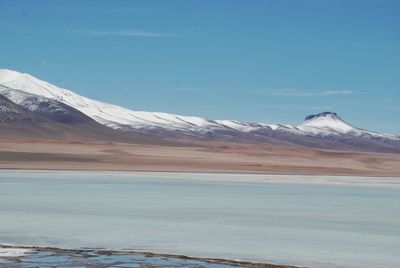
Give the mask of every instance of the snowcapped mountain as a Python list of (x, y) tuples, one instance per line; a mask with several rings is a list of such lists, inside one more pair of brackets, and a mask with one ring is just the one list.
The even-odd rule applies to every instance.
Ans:
[(243, 140), (249, 142), (269, 142), (284, 141), (307, 146), (315, 145), (329, 147), (334, 143), (340, 143), (344, 146), (357, 147), (369, 147), (388, 145), (400, 148), (400, 137), (394, 135), (377, 133), (352, 126), (340, 118), (336, 113), (328, 112), (307, 116), (302, 124), (297, 126), (242, 122), (231, 120), (212, 120), (191, 116), (185, 116), (156, 112), (135, 111), (118, 106), (90, 99), (79, 95), (69, 90), (60, 88), (27, 74), (0, 68), (0, 93), (15, 103), (33, 111), (39, 111), (50, 114), (56, 113), (61, 114), (70, 113), (72, 117), (74, 110), (81, 112), (99, 123), (118, 130), (148, 133), (165, 137), (176, 137), (208, 139), (210, 138), (228, 140)]
[(2, 69), (0, 72), (0, 83), (3, 87), (0, 90), (0, 94), (7, 94), (10, 99), (16, 103), (22, 105), (26, 102), (26, 96), (12, 93), (12, 91), (18, 91), (32, 95), (34, 95), (61, 102), (74, 108), (82, 112), (100, 123), (116, 129), (120, 129), (127, 130), (132, 129), (153, 128), (182, 129), (184, 128), (188, 130), (198, 127), (202, 127), (209, 124), (207, 120), (197, 117), (181, 116), (163, 113), (138, 112), (123, 108), (118, 106), (97, 101), (81, 96), (69, 90), (59, 88), (44, 81), (38, 79), (28, 74)]
[(310, 115), (305, 118), (304, 122), (300, 124), (297, 128), (303, 132), (312, 134), (317, 135), (324, 136), (336, 134), (341, 135), (349, 135), (362, 137), (362, 136), (366, 137), (368, 136), (378, 138), (384, 138), (392, 140), (399, 140), (400, 137), (394, 135), (388, 134), (383, 134), (362, 129), (354, 126), (346, 122), (342, 119), (335, 113), (331, 112), (324, 112), (314, 115)]
[(299, 126), (299, 130), (300, 129), (307, 132), (322, 132), (320, 131), (332, 132), (343, 133), (343, 134), (351, 132), (357, 132), (357, 128), (356, 128), (345, 122), (335, 113), (329, 112), (325, 112), (315, 115), (311, 115), (306, 117), (304, 122)]

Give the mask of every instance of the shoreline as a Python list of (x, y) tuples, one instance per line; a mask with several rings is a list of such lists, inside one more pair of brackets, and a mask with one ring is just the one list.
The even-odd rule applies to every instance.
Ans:
[(243, 170), (230, 170), (206, 169), (162, 169), (140, 168), (128, 168), (120, 169), (104, 168), (106, 169), (88, 167), (86, 168), (79, 168), (75, 167), (69, 168), (61, 168), (57, 167), (53, 168), (34, 167), (18, 167), (0, 166), (0, 172), (3, 171), (64, 171), (87, 172), (131, 172), (154, 173), (162, 173), (193, 174), (225, 174), (229, 175), (233, 174), (246, 175), (276, 175), (299, 176), (321, 176), (344, 177), (356, 177), (379, 178), (400, 178), (400, 174), (395, 173), (391, 174), (387, 174), (377, 173), (370, 172), (369, 174), (357, 173), (344, 173), (334, 172), (330, 173), (314, 172), (285, 172), (279, 171), (275, 172), (271, 171), (261, 171), (253, 170), (255, 171)]
[[(0, 177), (2, 172), (42, 173), (47, 174), (54, 172), (66, 173), (71, 172), (67, 174), (69, 176), (73, 173), (95, 174), (103, 176), (107, 174), (112, 175), (116, 174), (129, 176), (133, 179), (137, 179), (136, 176), (140, 175), (152, 177), (156, 177), (162, 180), (170, 180), (179, 181), (183, 180), (190, 181), (226, 182), (239, 183), (277, 183), (300, 184), (325, 185), (342, 185), (351, 186), (374, 187), (400, 187), (400, 177), (392, 176), (383, 176), (343, 175), (313, 174), (272, 173), (255, 173), (233, 172), (215, 172), (177, 171), (165, 171), (143, 170), (107, 170), (51, 169), (0, 169)], [(189, 178), (183, 178), (184, 174), (193, 176)], [(229, 178), (223, 177), (224, 175), (229, 176)]]
[[(206, 258), (175, 254), (159, 253), (143, 251), (125, 250), (81, 248), (73, 249), (59, 248), (55, 247), (18, 245), (0, 244), (0, 250), (4, 249), (8, 249), (17, 251), (17, 254), (11, 254), (14, 252), (10, 252), (10, 256), (5, 255), (0, 255), (0, 259), (6, 259), (17, 260), (22, 259), (32, 254), (49, 252), (54, 254), (65, 255), (72, 254), (76, 257), (78, 255), (85, 257), (91, 255), (104, 256), (108, 257), (117, 256), (127, 256), (131, 255), (136, 256), (142, 256), (146, 258), (154, 258), (173, 259), (183, 261), (194, 261), (213, 265), (225, 265), (235, 267), (264, 268), (301, 268), (298, 266), (266, 263), (241, 260), (237, 260), (221, 258)], [(151, 267), (165, 267), (161, 265), (159, 266), (148, 266)]]
[(182, 170), (164, 169), (166, 170), (158, 169), (160, 170), (152, 169), (109, 169), (75, 168), (38, 168), (0, 167), (0, 171), (59, 171), (94, 172), (117, 172), (124, 173), (122, 172), (143, 173), (163, 173), (194, 174), (210, 174), (243, 175), (253, 175), (290, 176), (318, 176), (341, 177), (354, 177), (377, 178), (395, 178), (400, 176), (396, 175), (368, 174), (338, 173), (340, 174), (318, 173), (287, 172), (274, 172), (252, 171), (233, 170), (231, 171), (207, 170)]
[(255, 171), (251, 172), (238, 170), (238, 171), (232, 170), (234, 171), (200, 170), (162, 170), (140, 169), (100, 169), (72, 168), (68, 169), (52, 168), (21, 168), (17, 167), (13, 168), (8, 168), (0, 167), (0, 172), (3, 171), (59, 171), (90, 172), (122, 172), (143, 173), (166, 173), (189, 174), (207, 174), (236, 175), (257, 175), (298, 176), (321, 176), (344, 177), (352, 177), (385, 178), (397, 178), (397, 175), (369, 175), (357, 174), (347, 173), (349, 174), (341, 173), (337, 174), (315, 173), (309, 173), (277, 172), (271, 172)]

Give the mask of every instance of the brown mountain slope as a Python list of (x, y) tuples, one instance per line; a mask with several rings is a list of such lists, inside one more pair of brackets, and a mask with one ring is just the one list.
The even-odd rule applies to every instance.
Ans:
[(40, 109), (34, 112), (14, 103), (2, 95), (0, 95), (0, 140), (18, 140), (22, 141), (43, 140), (71, 141), (82, 142), (120, 142), (133, 143), (156, 144), (173, 144), (169, 142), (148, 135), (133, 133), (128, 133), (112, 129), (98, 123), (82, 113), (62, 103), (57, 103), (59, 109)]

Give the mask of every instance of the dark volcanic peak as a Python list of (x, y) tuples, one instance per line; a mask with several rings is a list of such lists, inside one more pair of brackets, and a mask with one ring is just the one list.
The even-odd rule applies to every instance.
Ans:
[(324, 112), (316, 114), (306, 116), (305, 121), (306, 121), (322, 117), (329, 117), (334, 118), (338, 118), (340, 117), (336, 114), (338, 113), (332, 112), (327, 111), (325, 112)]

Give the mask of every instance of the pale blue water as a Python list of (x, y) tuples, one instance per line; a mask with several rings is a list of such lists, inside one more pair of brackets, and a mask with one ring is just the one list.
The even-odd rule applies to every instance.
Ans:
[[(189, 255), (199, 257), (215, 257), (318, 267), (400, 267), (400, 187), (395, 185), (379, 186), (319, 184), (301, 183), (277, 183), (270, 180), (257, 182), (251, 175), (243, 175), (240, 180), (229, 180), (233, 175), (213, 175), (137, 173), (32, 172), (1, 171), (0, 176), (0, 244), (35, 245), (69, 248), (89, 247), (138, 250)], [(251, 182), (245, 182), (247, 176)]]

